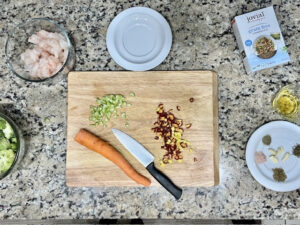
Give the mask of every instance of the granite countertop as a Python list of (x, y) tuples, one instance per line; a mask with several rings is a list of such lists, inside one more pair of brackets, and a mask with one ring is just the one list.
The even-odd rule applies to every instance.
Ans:
[[(299, 2), (291, 0), (255, 1), (208, 0), (198, 1), (187, 0), (183, 1), (159, 0), (122, 1), (70, 0), (38, 1), (13, 0), (3, 2), (0, 12), (0, 102), (6, 112), (10, 114), (22, 128), (27, 146), (27, 151), (19, 169), (0, 183), (0, 219), (83, 218), (203, 218), (245, 218), (300, 219), (300, 191), (285, 193), (278, 193), (265, 189), (252, 178), (245, 163), (245, 146), (248, 138), (255, 128), (271, 120), (282, 119), (271, 109), (270, 102), (276, 91), (285, 84), (299, 82), (300, 62), (300, 7)], [(220, 185), (213, 188), (185, 188), (183, 197), (177, 202), (161, 188), (68, 188), (65, 184), (67, 77), (63, 78), (54, 85), (28, 83), (14, 76), (5, 64), (4, 49), (7, 31), (15, 24), (32, 17), (49, 17), (58, 21), (68, 30), (76, 49), (76, 64), (73, 70), (122, 70), (110, 57), (106, 48), (105, 39), (106, 30), (110, 21), (121, 11), (132, 6), (147, 6), (159, 11), (170, 23), (174, 39), (171, 51), (167, 59), (155, 70), (184, 70), (205, 69), (217, 71), (219, 78), (219, 123), (220, 145)], [(291, 57), (291, 63), (251, 75), (246, 74), (230, 24), (231, 20), (234, 16), (270, 5), (273, 4)]]

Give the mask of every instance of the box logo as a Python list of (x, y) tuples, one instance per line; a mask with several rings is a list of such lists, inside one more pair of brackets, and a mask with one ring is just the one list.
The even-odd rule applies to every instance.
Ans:
[(248, 21), (248, 23), (260, 20), (264, 18), (265, 16), (263, 11), (259, 13), (248, 17), (246, 17)]

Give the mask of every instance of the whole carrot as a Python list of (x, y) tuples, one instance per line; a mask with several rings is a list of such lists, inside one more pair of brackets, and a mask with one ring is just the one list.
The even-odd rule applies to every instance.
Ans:
[(93, 134), (88, 131), (84, 129), (80, 129), (79, 131), (74, 138), (75, 141), (91, 150), (100, 154), (106, 158), (111, 161), (124, 171), (127, 175), (137, 183), (145, 186), (149, 186), (152, 182), (147, 178), (137, 172), (122, 155), (122, 154), (106, 142), (102, 140)]

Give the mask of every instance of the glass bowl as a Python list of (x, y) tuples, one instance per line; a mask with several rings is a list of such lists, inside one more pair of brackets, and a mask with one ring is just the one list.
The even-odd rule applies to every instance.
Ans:
[(297, 84), (292, 84), (285, 86), (278, 91), (272, 101), (272, 103), (273, 109), (282, 116), (286, 119), (287, 119), (294, 122), (298, 122), (300, 118), (300, 84), (295, 83)]
[[(35, 18), (27, 20), (27, 21), (16, 26), (9, 32), (5, 47), (5, 55), (6, 61), (9, 67), (14, 74), (19, 77), (27, 81), (36, 82), (42, 82), (51, 79), (55, 77), (59, 74), (67, 74), (72, 68), (74, 64), (74, 51), (69, 38), (65, 29), (54, 21), (47, 18)], [(49, 32), (53, 32), (61, 34), (64, 37), (68, 47), (67, 46), (68, 51), (66, 59), (61, 68), (51, 76), (43, 79), (32, 78), (32, 76), (25, 70), (25, 66), (23, 61), (20, 55), (25, 52), (26, 49), (32, 49), (35, 45), (31, 43), (28, 40), (31, 35), (36, 34), (39, 30), (44, 30)]]
[(0, 118), (2, 118), (6, 120), (9, 123), (13, 130), (16, 136), (18, 145), (16, 155), (13, 163), (9, 169), (5, 172), (1, 174), (0, 172), (0, 180), (2, 180), (4, 178), (14, 170), (17, 166), (23, 157), (24, 155), (25, 149), (25, 145), (21, 130), (18, 127), (13, 120), (1, 112), (0, 113)]

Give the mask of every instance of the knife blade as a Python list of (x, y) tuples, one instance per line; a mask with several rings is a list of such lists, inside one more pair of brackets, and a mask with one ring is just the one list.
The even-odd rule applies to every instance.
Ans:
[(181, 189), (174, 184), (169, 178), (160, 171), (155, 168), (154, 163), (154, 156), (141, 144), (133, 138), (125, 133), (117, 129), (112, 128), (113, 133), (122, 145), (141, 163), (150, 173), (159, 183), (177, 199), (181, 197), (182, 193), (182, 189)]

